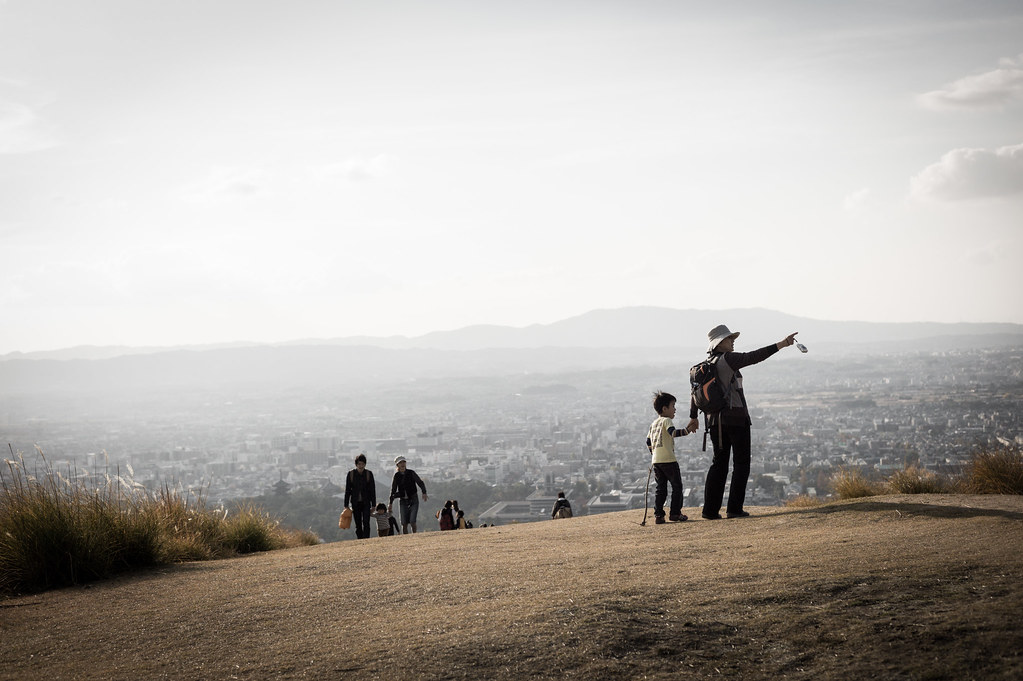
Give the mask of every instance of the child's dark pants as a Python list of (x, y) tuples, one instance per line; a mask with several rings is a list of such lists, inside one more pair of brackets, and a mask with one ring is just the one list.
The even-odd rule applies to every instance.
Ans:
[(661, 517), (665, 516), (664, 505), (667, 496), (667, 488), (670, 481), (672, 490), (668, 516), (675, 518), (681, 514), (683, 495), (682, 479), (679, 464), (675, 462), (654, 464), (654, 473), (656, 481), (655, 504), (655, 517)]

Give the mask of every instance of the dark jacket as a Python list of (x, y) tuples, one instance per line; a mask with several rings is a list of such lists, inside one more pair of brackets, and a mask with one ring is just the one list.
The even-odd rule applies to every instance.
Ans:
[(424, 495), (427, 494), (425, 484), (415, 471), (407, 468), (404, 472), (396, 471), (392, 479), (390, 498), (390, 502), (397, 498), (412, 499), (416, 498), (416, 487), (421, 488)]
[[(716, 364), (718, 375), (722, 385), (727, 385), (734, 380), (731, 389), (730, 406), (715, 414), (709, 414), (706, 419), (708, 427), (717, 425), (719, 418), (722, 426), (747, 426), (752, 424), (743, 388), (740, 369), (763, 361), (779, 351), (776, 343), (750, 352), (726, 352)], [(691, 399), (690, 418), (697, 418), (699, 413), (694, 400)], [(711, 357), (723, 353), (711, 353)]]
[(571, 514), (571, 507), (569, 501), (565, 498), (562, 497), (557, 499), (552, 509), (552, 518), (557, 518), (559, 510), (564, 507), (568, 509)]
[(346, 478), (344, 505), (347, 508), (351, 502), (363, 505), (367, 504), (372, 507), (376, 507), (376, 489), (374, 477), (371, 471), (366, 468), (361, 476), (357, 468), (349, 471)]

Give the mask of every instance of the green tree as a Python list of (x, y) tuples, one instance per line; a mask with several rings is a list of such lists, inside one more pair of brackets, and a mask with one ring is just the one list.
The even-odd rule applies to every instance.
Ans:
[(284, 526), (297, 529), (309, 529), (325, 541), (334, 541), (346, 538), (343, 532), (339, 530), (337, 523), (341, 508), (340, 500), (317, 491), (307, 490), (298, 490), (285, 495), (272, 493), (253, 498), (236, 500), (228, 505), (229, 514), (248, 504), (259, 508), (277, 518)]

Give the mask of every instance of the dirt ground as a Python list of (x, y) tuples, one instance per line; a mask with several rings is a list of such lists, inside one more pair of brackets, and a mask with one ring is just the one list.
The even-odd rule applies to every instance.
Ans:
[(345, 542), (212, 562), (185, 564), (98, 584), (0, 601), (0, 678), (24, 680), (97, 679), (672, 679), (676, 678), (811, 679), (1023, 679), (1023, 497), (920, 495), (878, 497), (808, 509), (758, 508), (749, 519), (707, 521), (697, 518), (684, 523), (640, 526), (641, 511), (472, 530)]

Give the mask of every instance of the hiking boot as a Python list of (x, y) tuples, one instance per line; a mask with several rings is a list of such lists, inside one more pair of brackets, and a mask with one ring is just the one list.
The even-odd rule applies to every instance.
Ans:
[(745, 511), (739, 511), (737, 512), (727, 512), (726, 514), (727, 518), (741, 518), (748, 517), (751, 515)]
[(679, 514), (677, 515), (671, 515), (668, 519), (673, 522), (683, 522), (689, 519), (685, 514)]
[(655, 519), (655, 524), (665, 524), (665, 517), (663, 516), (656, 516)]
[(709, 520), (713, 520), (722, 519), (722, 516), (718, 513), (710, 514), (702, 513), (702, 518)]

